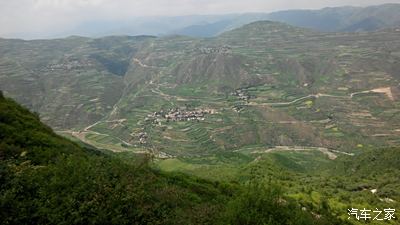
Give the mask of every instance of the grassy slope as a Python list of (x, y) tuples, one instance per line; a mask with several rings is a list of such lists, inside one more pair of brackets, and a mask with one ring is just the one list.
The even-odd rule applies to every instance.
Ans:
[[(352, 157), (343, 155), (333, 161), (323, 154), (315, 151), (305, 151), (301, 152), (287, 151), (275, 152), (264, 154), (257, 154), (257, 158), (251, 162), (245, 161), (239, 161), (232, 157), (232, 153), (218, 159), (202, 158), (197, 160), (183, 158), (160, 161), (158, 164), (162, 169), (172, 171), (180, 171), (197, 176), (205, 177), (222, 182), (228, 180), (235, 183), (247, 183), (256, 180), (265, 180), (277, 184), (283, 189), (283, 193), (296, 201), (306, 208), (312, 208), (314, 212), (323, 211), (327, 208), (336, 216), (344, 220), (348, 219), (347, 209), (351, 208), (368, 209), (374, 209), (399, 208), (400, 196), (399, 160), (399, 148), (386, 148), (382, 149), (367, 150)], [(390, 222), (386, 221), (380, 223), (375, 220), (373, 224), (398, 224), (398, 219)], [(357, 224), (354, 218), (348, 221)], [(371, 193), (372, 189), (376, 189), (376, 193)]]

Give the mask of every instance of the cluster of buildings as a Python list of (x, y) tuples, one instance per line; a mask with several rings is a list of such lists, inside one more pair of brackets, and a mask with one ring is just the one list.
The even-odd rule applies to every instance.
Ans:
[(139, 142), (141, 144), (146, 144), (147, 142), (148, 136), (146, 132), (142, 132), (138, 134)]
[(92, 66), (93, 63), (88, 59), (66, 59), (61, 62), (56, 64), (52, 64), (46, 67), (50, 70), (52, 71), (57, 70), (68, 70), (79, 69), (87, 67)]
[(250, 99), (250, 95), (243, 90), (239, 89), (231, 93), (232, 96), (236, 96), (237, 97), (241, 100), (248, 102)]
[(167, 121), (167, 122), (172, 121), (174, 122), (179, 121), (204, 121), (205, 119), (205, 115), (208, 114), (213, 114), (216, 112), (212, 109), (201, 109), (191, 110), (193, 111), (178, 108), (174, 108), (167, 111), (165, 111), (161, 110), (161, 111), (150, 114), (146, 117), (146, 121), (153, 121), (153, 123), (161, 123), (161, 119), (163, 119)]
[(232, 108), (234, 111), (239, 113), (240, 112), (243, 110), (244, 110), (244, 106), (242, 105), (235, 105), (237, 106), (233, 106)]
[(199, 51), (203, 54), (211, 54), (215, 53), (224, 54), (230, 53), (232, 48), (229, 46), (225, 45), (221, 47), (214, 47), (200, 48)]

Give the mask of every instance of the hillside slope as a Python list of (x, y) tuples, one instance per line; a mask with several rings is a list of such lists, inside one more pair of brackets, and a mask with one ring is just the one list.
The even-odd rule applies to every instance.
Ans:
[[(379, 146), (398, 146), (399, 129), (400, 69), (400, 33), (396, 28), (367, 33), (322, 33), (275, 22), (259, 21), (225, 33), (215, 38), (200, 39), (178, 36), (158, 38), (148, 37), (111, 37), (99, 39), (72, 38), (61, 40), (31, 41), (1, 40), (3, 57), (0, 61), (0, 88), (8, 95), (37, 112), (45, 122), (63, 134), (72, 136), (92, 145), (117, 151), (150, 152), (158, 157), (192, 157), (208, 155), (223, 151), (230, 152), (261, 148), (288, 147), (319, 148), (340, 151), (330, 157), (335, 158), (339, 154), (352, 153)], [(61, 53), (66, 46), (71, 46), (66, 54)]]
[(39, 118), (13, 101), (0, 96), (0, 146), (1, 178), (0, 192), (1, 224), (105, 224), (202, 224), (215, 218), (216, 210), (222, 207), (219, 202), (223, 202), (226, 196), (222, 194), (222, 189), (212, 183), (183, 176), (163, 174), (152, 170), (139, 161), (133, 165), (129, 165), (105, 155), (86, 150), (71, 142), (54, 134), (51, 129), (40, 123)]
[(91, 39), (80, 37), (70, 37), (65, 39), (29, 41), (0, 39), (0, 69), (1, 89), (19, 102), (33, 110), (41, 113), (41, 118), (53, 127), (59, 127), (68, 128), (81, 127), (104, 116), (120, 98), (124, 86), (123, 77), (129, 66), (131, 58), (140, 43), (153, 37), (138, 36), (140, 37), (109, 37), (98, 39)]
[[(233, 186), (223, 183), (209, 181), (177, 174), (166, 174), (152, 169), (139, 160), (128, 164), (111, 156), (91, 152), (54, 134), (48, 127), (40, 123), (38, 117), (9, 99), (4, 98), (0, 91), (0, 224), (266, 224), (325, 224), (329, 221), (339, 224), (326, 210), (323, 218), (317, 219), (307, 212), (303, 212), (298, 204), (263, 185), (259, 186), (255, 189), (244, 189), (237, 185)], [(283, 198), (287, 199), (284, 204), (277, 202)], [(244, 207), (250, 213), (243, 214)], [(231, 206), (225, 206), (230, 201)], [(241, 194), (242, 189), (247, 191)]]

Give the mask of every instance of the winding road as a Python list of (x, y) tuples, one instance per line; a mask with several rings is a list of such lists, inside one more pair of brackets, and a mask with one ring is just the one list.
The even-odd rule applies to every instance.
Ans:
[(391, 100), (393, 101), (394, 97), (391, 91), (391, 87), (385, 87), (383, 88), (378, 88), (370, 90), (358, 92), (351, 93), (349, 96), (342, 96), (326, 94), (319, 93), (317, 94), (312, 94), (302, 97), (301, 97), (289, 102), (266, 103), (260, 103), (250, 102), (249, 105), (258, 106), (284, 106), (291, 105), (303, 100), (310, 98), (329, 97), (334, 98), (351, 99), (355, 96), (361, 94), (375, 93), (384, 94)]

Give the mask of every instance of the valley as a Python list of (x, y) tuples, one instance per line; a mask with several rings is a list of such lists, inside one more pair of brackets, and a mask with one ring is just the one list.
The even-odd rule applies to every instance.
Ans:
[[(67, 133), (93, 146), (121, 151), (153, 152), (174, 157), (213, 154), (218, 151), (234, 151), (252, 145), (271, 147), (283, 145), (321, 147), (339, 151), (357, 152), (362, 145), (367, 148), (375, 146), (397, 146), (400, 125), (397, 119), (399, 115), (399, 84), (396, 66), (399, 32), (390, 29), (370, 34), (354, 33), (320, 33), (273, 22), (257, 22), (211, 39), (199, 39), (175, 36), (163, 38), (144, 37), (132, 38), (113, 37), (94, 40), (81, 38), (71, 38), (66, 43), (66, 47), (73, 46), (69, 53), (48, 65), (35, 57), (25, 58), (25, 53), (37, 54), (53, 41), (24, 42), (25, 47), (2, 60), (1, 88), (8, 94), (40, 113), (42, 119), (61, 133)], [(215, 113), (203, 115), (195, 120), (148, 119), (148, 115), (170, 110), (186, 111), (211, 110)], [(39, 88), (45, 78), (47, 83), (52, 82), (54, 87), (47, 90)], [(21, 72), (31, 64), (38, 72)], [(20, 84), (32, 92), (16, 92), (20, 88), (15, 84)], [(386, 42), (392, 43), (390, 50), (378, 46)], [(20, 65), (21, 71), (10, 69), (14, 62)], [(24, 80), (30, 78), (33, 82), (27, 86)], [(5, 75), (8, 68), (10, 75)], [(81, 84), (88, 88), (82, 89)]]
[[(81, 125), (84, 133), (76, 136), (84, 138), (96, 146), (103, 144), (110, 144), (119, 146), (123, 149), (135, 151), (164, 152), (171, 156), (200, 155), (220, 151), (232, 151), (251, 145), (269, 146), (290, 145), (316, 146), (337, 150), (357, 152), (358, 146), (397, 146), (399, 133), (394, 131), (400, 127), (397, 119), (399, 114), (398, 102), (399, 84), (395, 63), (398, 56), (390, 54), (384, 49), (376, 50), (378, 43), (359, 40), (376, 38), (369, 34), (329, 34), (317, 33), (276, 23), (261, 23), (252, 24), (210, 40), (206, 40), (178, 37), (151, 39), (143, 44), (133, 58), (124, 77), (124, 84), (119, 99), (114, 99), (114, 105), (108, 107), (98, 120), (90, 120), (72, 128), (77, 133)], [(155, 123), (146, 119), (148, 115), (172, 109), (171, 108), (187, 111), (206, 109), (215, 110), (214, 114), (204, 115), (201, 121), (176, 121), (162, 120)], [(398, 31), (385, 31), (385, 38), (394, 43), (391, 51), (396, 51)], [(197, 51), (198, 46), (229, 46), (229, 51), (218, 51), (219, 47), (208, 47), (209, 51)], [(139, 133), (147, 133), (147, 143), (141, 143)], [(236, 90), (242, 91), (236, 95), (230, 94)], [(305, 48), (315, 48), (311, 51), (304, 52)], [(337, 42), (349, 42), (346, 46)], [(289, 39), (281, 41), (286, 34)], [(357, 50), (353, 51), (351, 46), (357, 46)], [(245, 36), (260, 37), (248, 39)], [(383, 36), (378, 31), (375, 36)], [(377, 58), (378, 54), (387, 58)], [(186, 153), (187, 149), (194, 149), (190, 152)], [(316, 59), (315, 54), (323, 59)], [(257, 46), (263, 46), (263, 51)]]
[(400, 218), (400, 1), (294, 1), (208, 1), (46, 0), (2, 1), (0, 7), (0, 225), (29, 224), (86, 225), (198, 225), (399, 225)]
[(347, 219), (346, 210), (350, 207), (398, 207), (400, 199), (397, 156), (400, 137), (400, 32), (394, 28), (366, 33), (324, 33), (262, 20), (211, 38), (194, 38), (182, 36), (154, 37), (150, 36), (130, 37), (106, 37), (97, 39), (74, 37), (64, 39), (29, 41), (0, 39), (0, 88), (6, 97), (11, 97), (34, 112), (59, 134), (83, 146), (88, 146), (128, 164), (134, 164), (138, 158), (149, 157), (151, 170), (186, 174), (213, 182), (233, 185), (259, 181), (273, 182), (285, 189), (285, 196), (321, 215), (326, 212), (343, 221)]

